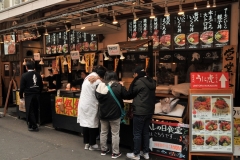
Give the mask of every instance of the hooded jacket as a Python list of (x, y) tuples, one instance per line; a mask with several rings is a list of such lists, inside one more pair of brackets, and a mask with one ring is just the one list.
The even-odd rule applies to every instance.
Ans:
[(140, 78), (133, 84), (133, 88), (131, 97), (135, 97), (133, 99), (133, 114), (138, 115), (147, 115), (152, 114), (154, 113), (155, 103), (155, 98), (156, 82), (152, 78), (145, 76)]
[[(112, 96), (108, 89), (107, 84), (103, 83), (101, 83), (97, 86), (95, 94), (97, 99), (99, 103), (99, 118), (102, 120), (115, 120), (121, 117), (121, 112), (120, 108), (115, 100)], [(107, 83), (109, 84), (113, 92), (121, 105), (122, 109), (124, 106), (123, 99), (124, 99), (128, 97), (128, 93), (125, 87), (124, 87), (120, 84), (117, 82), (111, 82)]]

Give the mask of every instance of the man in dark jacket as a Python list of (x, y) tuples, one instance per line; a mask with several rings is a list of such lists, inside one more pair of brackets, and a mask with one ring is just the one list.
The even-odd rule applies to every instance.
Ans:
[[(133, 159), (140, 159), (140, 155), (144, 157), (145, 159), (149, 159), (149, 125), (151, 121), (152, 115), (154, 112), (155, 102), (155, 98), (156, 82), (151, 78), (147, 76), (145, 71), (143, 67), (139, 66), (134, 70), (134, 79), (130, 86), (129, 91), (130, 94), (133, 99), (133, 124), (134, 148), (133, 153), (127, 153), (127, 157)], [(141, 143), (143, 151), (141, 152), (140, 153)], [(143, 143), (142, 141), (143, 138)]]
[(28, 130), (31, 131), (38, 131), (37, 121), (38, 109), (40, 104), (39, 97), (40, 99), (40, 94), (42, 90), (43, 86), (42, 79), (40, 75), (40, 74), (35, 71), (34, 70), (35, 63), (32, 61), (28, 61), (26, 64), (26, 70), (29, 72), (24, 73), (21, 78), (20, 85), (20, 92), (19, 94), (20, 98), (20, 102), (23, 103), (23, 92), (24, 94), (25, 102), (26, 114), (26, 118), (28, 126)]

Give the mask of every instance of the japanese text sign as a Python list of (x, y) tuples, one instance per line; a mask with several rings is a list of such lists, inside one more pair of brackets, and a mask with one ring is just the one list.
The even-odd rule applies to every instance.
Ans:
[(71, 51), (70, 53), (72, 61), (73, 60), (78, 60), (80, 58), (79, 51)]
[(192, 90), (194, 88), (221, 88), (225, 89), (229, 88), (229, 74), (226, 72), (192, 72), (190, 76), (191, 82), (191, 86)]
[(120, 55), (120, 48), (119, 44), (115, 44), (111, 45), (107, 45), (109, 55)]

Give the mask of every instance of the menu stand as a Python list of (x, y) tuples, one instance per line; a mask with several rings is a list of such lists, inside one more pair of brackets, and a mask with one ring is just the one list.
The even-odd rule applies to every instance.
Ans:
[[(190, 126), (189, 139), (190, 143), (189, 156), (189, 160), (192, 160), (192, 155), (199, 156), (214, 156), (231, 157), (231, 160), (234, 160), (233, 149), (233, 129), (232, 131), (233, 125), (232, 112), (233, 100), (233, 94), (232, 89), (190, 89), (189, 99), (190, 111), (189, 115), (190, 117)], [(203, 97), (210, 99), (210, 110), (207, 111), (206, 115), (202, 112), (196, 109), (195, 103), (198, 97)], [(228, 112), (217, 109), (215, 112), (216, 102), (221, 98), (226, 100), (225, 101), (228, 105)], [(231, 127), (228, 131), (220, 129), (220, 122), (228, 122)], [(209, 121), (216, 121), (217, 128), (208, 130), (207, 128)], [(229, 137), (228, 142), (229, 144), (226, 146), (220, 143), (220, 139), (224, 137)], [(215, 145), (211, 144), (207, 144), (208, 138), (216, 137)], [(195, 123), (201, 121), (203, 129), (199, 129), (199, 125), (194, 125)], [(202, 140), (201, 144), (197, 144), (200, 139)], [(197, 143), (193, 141), (198, 138)], [(222, 143), (227, 143), (224, 139)]]

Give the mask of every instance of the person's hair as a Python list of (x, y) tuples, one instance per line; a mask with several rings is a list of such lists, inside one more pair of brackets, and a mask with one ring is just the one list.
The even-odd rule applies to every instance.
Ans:
[(94, 68), (93, 72), (96, 72), (100, 78), (104, 78), (104, 76), (107, 70), (105, 67), (100, 65), (101, 66), (96, 66), (98, 67)]
[(35, 69), (35, 63), (32, 61), (27, 61), (26, 64), (27, 69)]
[(118, 81), (118, 77), (116, 73), (113, 71), (107, 71), (105, 74), (104, 78), (104, 82), (107, 83), (111, 81)]
[(48, 71), (52, 73), (53, 73), (53, 72), (52, 68), (49, 68)]

